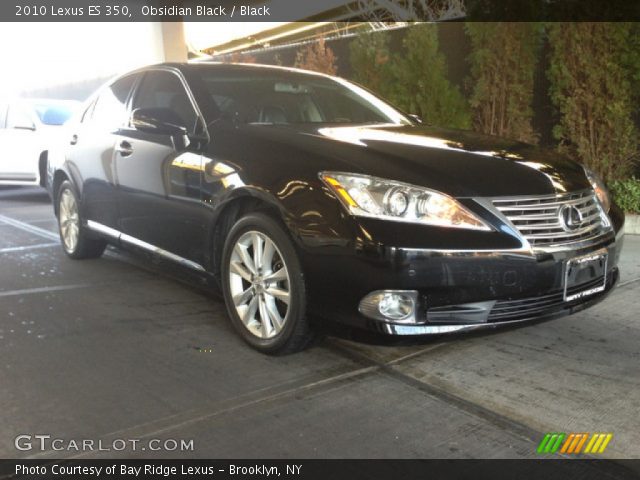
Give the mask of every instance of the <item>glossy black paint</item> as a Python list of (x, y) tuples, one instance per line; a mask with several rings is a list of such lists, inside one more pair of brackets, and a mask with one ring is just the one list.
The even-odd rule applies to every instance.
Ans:
[[(543, 254), (526, 251), (518, 233), (477, 203), (472, 198), (563, 193), (591, 188), (581, 166), (555, 152), (512, 141), (461, 131), (453, 131), (419, 125), (380, 126), (308, 125), (262, 125), (240, 124), (221, 118), (200, 80), (199, 69), (254, 75), (273, 69), (253, 66), (190, 64), (167, 64), (138, 71), (121, 125), (107, 130), (77, 122), (69, 127), (70, 144), (50, 165), (52, 196), (63, 175), (71, 179), (81, 194), (82, 217), (100, 223), (201, 265), (215, 279), (219, 274), (218, 256), (230, 216), (246, 208), (267, 208), (286, 225), (297, 247), (306, 276), (310, 310), (316, 315), (379, 330), (375, 321), (364, 319), (357, 311), (359, 300), (370, 291), (382, 289), (417, 289), (430, 307), (494, 299), (531, 297), (560, 289), (563, 260), (584, 252), (572, 251)], [(317, 176), (323, 170), (361, 173), (423, 186), (452, 195), (494, 227), (490, 232), (453, 229), (351, 217)], [(132, 100), (144, 72), (160, 70), (183, 76), (206, 127), (188, 136), (152, 133), (128, 126)], [(625, 216), (613, 205), (610, 215), (615, 231), (591, 250), (607, 248), (610, 254), (610, 272), (615, 272)], [(282, 75), (301, 75), (281, 70)]]

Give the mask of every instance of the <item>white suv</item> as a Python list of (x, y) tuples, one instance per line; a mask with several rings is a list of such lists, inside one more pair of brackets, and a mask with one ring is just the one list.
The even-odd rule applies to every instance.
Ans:
[(49, 149), (53, 142), (59, 141), (61, 127), (71, 116), (81, 102), (66, 100), (36, 99), (24, 99), (12, 102), (0, 103), (0, 185), (39, 185), (46, 186), (47, 156)]

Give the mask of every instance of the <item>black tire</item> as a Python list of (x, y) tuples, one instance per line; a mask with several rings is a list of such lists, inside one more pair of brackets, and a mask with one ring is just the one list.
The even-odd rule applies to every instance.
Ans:
[[(103, 255), (107, 243), (101, 239), (93, 238), (85, 225), (80, 213), (79, 202), (79, 197), (72, 183), (66, 180), (59, 186), (56, 196), (59, 232), (62, 246), (64, 251), (71, 259), (82, 259), (97, 258)], [(65, 206), (61, 203), (65, 201), (70, 201), (70, 198), (75, 203), (76, 209), (76, 221), (71, 221), (77, 230), (77, 237), (75, 241), (65, 240), (65, 227), (63, 226)]]
[[(233, 226), (227, 236), (222, 255), (221, 269), (223, 294), (229, 315), (235, 328), (249, 345), (263, 353), (275, 355), (290, 354), (304, 349), (310, 345), (315, 335), (309, 324), (306, 313), (306, 295), (305, 280), (295, 248), (288, 234), (277, 221), (265, 214), (255, 213), (241, 218)], [(282, 284), (288, 287), (288, 303), (280, 331), (270, 338), (259, 338), (242, 320), (234, 302), (232, 293), (233, 285), (231, 266), (236, 244), (248, 235), (254, 235), (256, 232), (276, 245), (276, 252), (272, 258), (274, 263), (269, 267), (265, 267), (265, 272), (283, 269), (288, 273), (288, 279)], [(268, 288), (262, 294), (258, 293), (252, 295), (256, 297), (262, 296), (264, 305), (268, 304), (264, 297), (273, 299)], [(258, 288), (242, 278), (243, 288)], [(265, 305), (264, 310), (254, 310), (256, 318), (268, 309)], [(274, 327), (275, 323), (269, 319), (269, 326)], [(247, 310), (251, 309), (251, 302), (247, 303)], [(283, 306), (278, 299), (279, 308)], [(253, 324), (263, 324), (262, 320), (257, 323)], [(277, 288), (278, 284), (270, 284)]]
[(40, 185), (47, 190), (49, 190), (48, 179), (48, 156), (47, 152), (43, 152), (40, 157), (39, 166), (40, 181)]

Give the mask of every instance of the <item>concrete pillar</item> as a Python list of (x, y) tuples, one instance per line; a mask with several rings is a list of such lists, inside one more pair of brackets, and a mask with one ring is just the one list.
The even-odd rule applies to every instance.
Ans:
[(185, 38), (183, 22), (154, 22), (152, 30), (152, 38), (154, 47), (153, 58), (153, 62), (186, 62), (188, 58), (188, 50)]

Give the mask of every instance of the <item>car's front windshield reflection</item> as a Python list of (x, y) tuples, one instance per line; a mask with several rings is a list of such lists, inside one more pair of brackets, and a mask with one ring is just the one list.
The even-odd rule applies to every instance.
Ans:
[(213, 72), (209, 75), (203, 71), (202, 80), (211, 98), (221, 113), (222, 118), (242, 123), (279, 125), (296, 124), (410, 124), (411, 120), (366, 90), (341, 79), (287, 72), (252, 75), (248, 73), (227, 73)]

